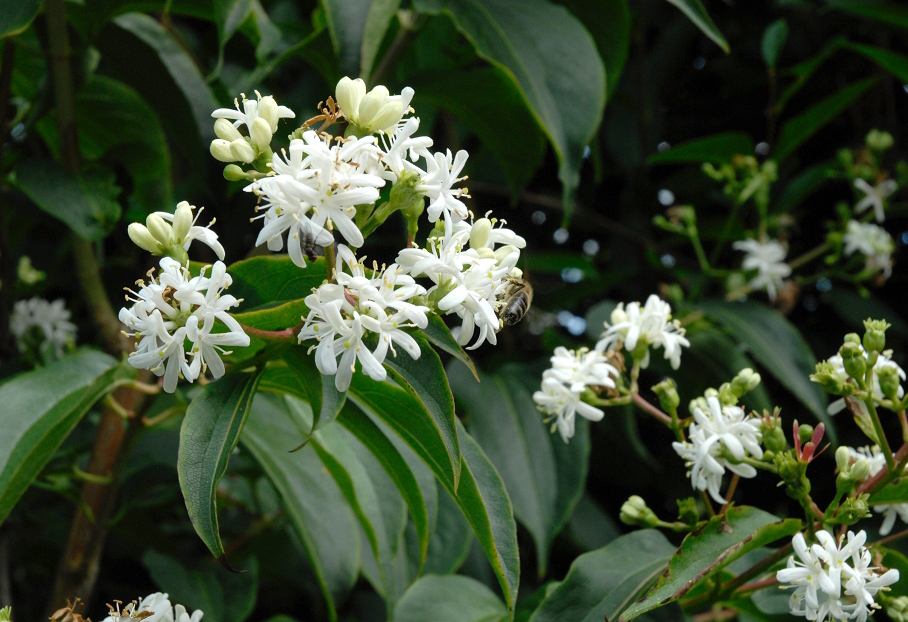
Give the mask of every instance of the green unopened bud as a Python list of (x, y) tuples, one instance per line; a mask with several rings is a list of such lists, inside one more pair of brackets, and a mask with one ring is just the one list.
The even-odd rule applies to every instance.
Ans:
[(637, 525), (647, 527), (653, 527), (659, 524), (659, 519), (652, 510), (648, 507), (643, 499), (637, 495), (633, 495), (622, 505), (619, 517), (622, 522), (629, 525)]
[(732, 384), (728, 382), (725, 382), (719, 387), (717, 395), (720, 402), (723, 406), (732, 406), (737, 404), (738, 400), (738, 396), (733, 389)]
[(871, 475), (871, 466), (870, 461), (866, 458), (862, 457), (857, 459), (851, 467), (850, 472), (851, 478), (856, 481), (862, 481)]
[(794, 455), (793, 451), (777, 453), (774, 459), (780, 477), (784, 482), (790, 486), (797, 484), (801, 478), (804, 471), (803, 466)]
[(472, 226), (469, 238), (471, 248), (476, 248), (485, 247), (487, 243), (493, 227), (492, 222), (487, 218), (480, 218), (475, 221)]
[(785, 451), (787, 448), (787, 440), (783, 430), (778, 426), (769, 427), (764, 422), (763, 429), (763, 441), (764, 445), (767, 449), (776, 453)]
[(848, 343), (861, 344), (861, 339), (857, 333), (847, 333), (844, 338), (844, 343)]
[(233, 141), (230, 144), (230, 151), (233, 157), (231, 161), (240, 161), (246, 163), (250, 163), (254, 161), (256, 157), (256, 152), (246, 139), (241, 138)]
[(11, 622), (11, 606), (7, 606), (0, 609), (0, 622)]
[(220, 118), (215, 121), (214, 130), (217, 137), (228, 142), (242, 138), (242, 134), (237, 129), (232, 122), (225, 118)]
[(172, 225), (174, 238), (178, 243), (186, 239), (193, 222), (193, 207), (186, 201), (181, 201), (177, 206), (174, 215), (174, 219)]
[(694, 411), (699, 408), (701, 410), (705, 412), (709, 412), (709, 407), (706, 398), (701, 396), (694, 399), (690, 401), (688, 405), (688, 410), (692, 415)]
[(156, 253), (160, 252), (159, 244), (149, 231), (146, 226), (139, 223), (131, 223), (128, 227), (127, 231), (130, 238), (135, 244), (144, 250), (152, 253)]
[(250, 135), (255, 145), (260, 152), (264, 151), (270, 144), (273, 133), (270, 124), (264, 119), (260, 117), (254, 120), (250, 129)]
[(859, 344), (851, 342), (845, 342), (838, 352), (842, 358), (844, 367), (846, 372), (850, 377), (863, 381), (867, 367), (867, 359), (863, 350)]
[(692, 497), (689, 497), (684, 499), (678, 499), (676, 503), (678, 507), (678, 520), (686, 524), (693, 526), (699, 521), (700, 516), (700, 512), (697, 505), (696, 499)]
[(233, 162), (237, 160), (231, 149), (231, 142), (224, 139), (214, 139), (210, 145), (210, 152), (213, 157), (219, 161), (224, 162)]
[(865, 331), (863, 339), (863, 346), (868, 353), (873, 352), (882, 352), (885, 348), (885, 332), (891, 325), (883, 320), (876, 320), (868, 319), (864, 321)]
[(818, 383), (829, 392), (835, 395), (843, 395), (846, 391), (846, 386), (845, 381), (833, 365), (826, 360), (816, 364), (815, 373), (810, 376), (810, 380)]
[(871, 515), (868, 504), (869, 495), (865, 493), (855, 497), (850, 497), (845, 500), (840, 507), (837, 517), (842, 524), (851, 525), (862, 519)]
[(868, 148), (875, 151), (884, 151), (890, 148), (895, 143), (892, 135), (887, 132), (874, 129), (867, 134), (866, 143)]
[(733, 390), (738, 397), (742, 396), (746, 393), (753, 390), (761, 383), (761, 375), (750, 368), (743, 368), (732, 381), (731, 385)]
[(808, 424), (801, 424), (798, 429), (798, 434), (802, 445), (812, 440), (812, 437), (814, 433), (814, 427)]
[(891, 366), (880, 367), (876, 372), (882, 394), (888, 399), (897, 402), (899, 399), (898, 395), (900, 387), (900, 379), (898, 373), (898, 368)]
[(890, 598), (886, 606), (886, 612), (893, 622), (908, 622), (908, 596), (899, 596), (897, 597)]
[(279, 113), (278, 106), (274, 97), (269, 95), (259, 99), (257, 111), (259, 118), (263, 119), (269, 124), (269, 128), (272, 135), (276, 131), (279, 119)]
[(844, 473), (850, 470), (851, 464), (851, 453), (848, 447), (840, 446), (835, 453), (836, 464), (839, 472)]
[(230, 181), (238, 181), (247, 180), (247, 174), (242, 168), (235, 164), (229, 164), (224, 169), (223, 174), (225, 178)]
[(663, 410), (670, 413), (675, 412), (680, 404), (680, 397), (674, 382), (671, 378), (667, 378), (652, 387), (652, 389), (657, 395)]
[(146, 227), (155, 240), (164, 248), (171, 246), (173, 238), (173, 231), (171, 225), (162, 218), (153, 212), (146, 219)]

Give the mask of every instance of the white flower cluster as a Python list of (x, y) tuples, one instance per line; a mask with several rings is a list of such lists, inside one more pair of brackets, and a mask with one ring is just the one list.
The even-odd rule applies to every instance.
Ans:
[[(251, 163), (262, 154), (270, 154), (270, 142), (281, 118), (294, 118), (295, 114), (287, 107), (278, 105), (272, 96), (263, 97), (256, 91), (257, 100), (248, 100), (245, 95), (241, 94), (243, 106), (241, 111), (239, 101), (234, 101), (235, 109), (216, 109), (211, 116), (217, 119), (214, 126), (215, 134), (219, 137), (210, 144), (210, 152), (218, 161)], [(237, 129), (245, 125), (247, 136), (242, 135)]]
[(853, 181), (856, 188), (862, 191), (865, 195), (855, 206), (855, 212), (862, 212), (872, 207), (877, 222), (883, 222), (885, 218), (884, 207), (884, 201), (898, 189), (897, 181), (891, 179), (887, 179), (878, 183), (876, 186), (872, 186), (866, 181), (860, 178)]
[(895, 242), (887, 231), (880, 226), (869, 223), (862, 223), (851, 219), (847, 224), (847, 230), (844, 236), (844, 254), (851, 255), (858, 252), (864, 255), (866, 259), (866, 270), (881, 271), (887, 279), (890, 275), (892, 270), (892, 254), (895, 250)]
[(195, 207), (183, 200), (177, 206), (174, 214), (163, 212), (155, 212), (146, 217), (146, 224), (133, 223), (128, 226), (128, 234), (132, 241), (141, 248), (156, 255), (173, 255), (174, 251), (180, 249), (187, 252), (193, 240), (197, 239), (210, 247), (220, 260), (224, 259), (225, 253), (216, 233), (210, 229), (212, 222), (206, 228), (195, 224), (201, 211), (193, 215)]
[(688, 429), (688, 442), (673, 442), (673, 447), (690, 469), (688, 473), (694, 490), (707, 490), (716, 502), (723, 504), (727, 501), (718, 493), (726, 468), (741, 477), (752, 478), (757, 474), (754, 466), (741, 462), (749, 457), (761, 459), (764, 454), (760, 445), (762, 437), (760, 420), (746, 415), (743, 409), (737, 406), (722, 406), (717, 397), (707, 397), (708, 413), (696, 406), (692, 413), (694, 421)]
[(630, 303), (626, 306), (621, 302), (611, 314), (611, 324), (606, 324), (607, 329), (596, 346), (596, 350), (607, 351), (615, 348), (621, 342), (626, 350), (633, 353), (642, 347), (647, 349), (641, 356), (640, 363), (643, 368), (648, 366), (650, 354), (648, 347), (662, 347), (664, 351), (664, 358), (669, 360), (673, 369), (678, 369), (680, 365), (681, 347), (690, 345), (688, 340), (684, 337), (685, 331), (677, 320), (672, 320), (670, 305), (654, 294), (649, 296), (644, 306), (637, 302)]
[(776, 577), (783, 588), (795, 588), (789, 600), (789, 606), (792, 614), (816, 621), (853, 619), (859, 622), (866, 622), (868, 615), (880, 606), (875, 603), (876, 593), (899, 580), (899, 570), (891, 569), (882, 574), (876, 572), (879, 568), (870, 566), (872, 559), (871, 552), (864, 546), (867, 532), (861, 531), (856, 535), (849, 530), (846, 540), (842, 539), (837, 543), (834, 537), (823, 529), (816, 533), (818, 543), (808, 546), (803, 535), (799, 533), (794, 536), (792, 543), (796, 556), (789, 557), (786, 568), (777, 571)]
[[(879, 381), (878, 372), (884, 368), (894, 368), (898, 376), (902, 381), (906, 380), (906, 372), (894, 361), (890, 358), (891, 350), (879, 353), (876, 363), (873, 368), (872, 390), (871, 394), (876, 404), (885, 399)], [(842, 357), (836, 354), (825, 361), (832, 366), (832, 373), (836, 373), (842, 383), (848, 382), (849, 377), (845, 369)], [(845, 399), (841, 398), (830, 403), (827, 409), (829, 414), (836, 414), (846, 407)], [(897, 396), (900, 400), (904, 395), (904, 387), (898, 386)], [(866, 412), (866, 407), (863, 402), (858, 401), (858, 406)], [(867, 353), (861, 344), (861, 350), (867, 359)]]
[[(179, 375), (192, 382), (208, 368), (216, 379), (226, 371), (219, 354), (226, 353), (224, 346), (249, 346), (250, 340), (236, 320), (226, 312), (240, 303), (233, 295), (222, 295), (222, 291), (232, 283), (224, 264), (218, 260), (211, 268), (210, 276), (205, 276), (206, 267), (199, 276), (192, 277), (187, 269), (170, 257), (160, 259), (161, 272), (157, 278), (152, 277), (136, 293), (131, 291), (133, 306), (119, 310), (119, 319), (132, 331), (125, 334), (140, 338), (135, 351), (130, 354), (128, 360), (134, 368), (148, 369), (163, 378), (163, 389), (168, 392), (174, 392)], [(212, 332), (219, 320), (226, 328), (228, 332)], [(190, 350), (191, 362), (187, 361), (185, 346), (187, 340), (192, 344)]]
[(121, 610), (119, 604), (115, 607), (108, 605), (111, 614), (101, 622), (199, 622), (204, 615), (201, 610), (196, 610), (190, 615), (182, 603), (172, 606), (167, 593), (158, 592), (128, 604)]
[(748, 283), (752, 290), (765, 290), (773, 301), (783, 284), (784, 279), (790, 275), (792, 271), (791, 267), (783, 261), (788, 251), (780, 242), (773, 240), (762, 242), (752, 239), (734, 242), (733, 248), (744, 251), (745, 255), (742, 265), (742, 270), (757, 270), (757, 275)]
[(618, 370), (608, 362), (602, 351), (583, 348), (576, 351), (557, 346), (551, 359), (552, 367), (544, 372), (540, 391), (534, 393), (533, 398), (540, 410), (549, 415), (546, 421), (553, 419), (551, 432), (558, 431), (566, 444), (575, 433), (575, 415), (578, 414), (591, 421), (600, 421), (604, 415), (601, 410), (582, 401), (581, 396), (589, 387), (615, 388), (614, 378), (618, 376)]
[[(873, 505), (873, 512), (884, 514), (884, 519), (879, 531), (880, 535), (885, 536), (891, 532), (897, 517), (904, 522), (908, 522), (908, 503)], [(872, 477), (881, 471), (886, 463), (885, 457), (878, 446), (874, 445), (873, 447), (848, 448), (852, 460), (866, 459), (870, 467), (868, 477)]]
[(75, 340), (76, 327), (70, 320), (70, 312), (65, 307), (65, 302), (61, 299), (50, 302), (39, 297), (34, 297), (30, 299), (17, 301), (14, 306), (10, 322), (10, 330), (17, 340), (17, 345), (21, 351), (26, 351), (28, 340), (28, 334), (32, 328), (38, 328), (43, 335), (43, 342), (51, 345), (57, 357), (62, 357), (64, 353), (64, 347)]

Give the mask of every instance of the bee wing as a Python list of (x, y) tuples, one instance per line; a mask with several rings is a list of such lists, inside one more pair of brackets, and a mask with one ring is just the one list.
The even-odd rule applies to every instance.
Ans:
[(314, 223), (308, 219), (305, 225), (306, 231), (312, 238), (314, 244), (324, 247), (333, 243), (334, 239), (333, 235), (326, 229)]

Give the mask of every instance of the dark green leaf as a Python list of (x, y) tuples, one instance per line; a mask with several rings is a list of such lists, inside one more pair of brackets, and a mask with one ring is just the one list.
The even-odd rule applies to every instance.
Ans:
[(761, 45), (761, 49), (764, 61), (770, 69), (775, 69), (778, 63), (778, 59), (787, 38), (788, 32), (788, 22), (784, 19), (779, 19), (769, 25), (764, 32)]
[(4, 521), (18, 500), (82, 417), (94, 403), (118, 384), (133, 377), (136, 372), (126, 363), (119, 364), (111, 356), (95, 351), (85, 349), (45, 367), (19, 375), (0, 385), (0, 445), (0, 525)]
[(420, 102), (424, 101), (449, 110), (461, 121), (470, 128), (495, 155), (502, 167), (512, 192), (519, 192), (526, 186), (542, 161), (545, 148), (545, 137), (538, 129), (533, 117), (526, 108), (514, 83), (503, 71), (494, 67), (483, 67), (439, 76), (435, 79), (421, 81), (413, 84)]
[(890, 483), (881, 490), (873, 494), (869, 501), (870, 505), (897, 503), (904, 503), (908, 502), (908, 479), (903, 478), (894, 483)]
[(530, 622), (559, 622), (565, 620), (580, 622), (600, 622), (604, 619), (616, 620), (618, 615), (653, 582), (666, 567), (676, 549), (658, 530), (644, 529), (617, 538), (603, 548), (580, 556), (574, 561), (563, 582), (553, 589), (530, 619)]
[(630, 46), (631, 26), (631, 15), (627, 0), (602, 0), (598, 2), (586, 2), (582, 0), (571, 0), (562, 2), (589, 30), (594, 39), (605, 67), (607, 82), (607, 96), (613, 93), (624, 68)]
[(250, 13), (252, 9), (252, 0), (214, 0), (213, 4), (215, 20), (218, 26), (218, 32), (221, 50), (222, 49), (244, 21)]
[(896, 2), (889, 2), (870, 0), (851, 1), (847, 0), (827, 1), (828, 6), (864, 17), (884, 22), (899, 27), (908, 29), (908, 8)]
[(785, 73), (795, 75), (795, 81), (781, 93), (776, 103), (775, 110), (776, 114), (779, 114), (788, 102), (804, 85), (807, 81), (817, 70), (839, 47), (841, 40), (837, 40), (830, 43), (816, 55), (809, 59), (793, 67), (786, 69)]
[(878, 82), (878, 78), (870, 77), (839, 89), (836, 93), (819, 102), (800, 115), (789, 120), (782, 125), (778, 139), (771, 156), (780, 161), (784, 160), (809, 138), (841, 113), (866, 91)]
[(825, 185), (835, 174), (832, 162), (823, 162), (803, 170), (786, 185), (773, 205), (773, 212), (780, 214), (789, 214), (809, 197)]
[(308, 555), (315, 574), (328, 603), (330, 619), (337, 620), (335, 603), (351, 589), (358, 575), (359, 535), (355, 518), (334, 479), (326, 476), (323, 465), (312, 446), (307, 446), (294, 453), (288, 452), (295, 447), (295, 439), (308, 432), (312, 422), (304, 421), (299, 415), (288, 410), (282, 398), (260, 392), (255, 398), (252, 415), (248, 420), (241, 437), (242, 444), (257, 460), (280, 495), (284, 509)]
[(400, 0), (372, 0), (368, 10), (362, 35), (361, 54), (359, 73), (363, 78), (371, 75), (379, 48), (396, 14), (400, 4)]
[(302, 299), (271, 306), (265, 306), (252, 310), (233, 314), (234, 318), (242, 324), (263, 330), (279, 331), (297, 326), (308, 313), (308, 309)]
[(835, 312), (843, 319), (851, 324), (858, 331), (863, 332), (863, 321), (867, 319), (884, 319), (892, 325), (887, 330), (887, 335), (891, 336), (896, 335), (903, 339), (908, 339), (908, 323), (900, 313), (872, 294), (865, 297), (850, 289), (835, 287), (825, 295)]
[(238, 261), (228, 266), (228, 271), (233, 279), (230, 289), (230, 293), (243, 300), (243, 310), (254, 309), (261, 306), (272, 306), (277, 304), (300, 300), (312, 293), (312, 289), (320, 286), (327, 276), (323, 257), (307, 263), (307, 268), (303, 270), (293, 264), (288, 255), (265, 255)]
[(23, 160), (16, 168), (16, 182), (26, 195), (45, 212), (61, 220), (80, 236), (89, 240), (97, 240), (106, 236), (116, 224), (120, 216), (121, 208), (116, 199), (120, 191), (114, 182), (113, 173), (106, 169), (93, 168), (84, 170), (79, 174), (69, 172), (53, 160)]
[(439, 574), (448, 574), (456, 572), (463, 565), (469, 554), (475, 539), (470, 525), (454, 499), (446, 490), (442, 489), (437, 492), (437, 517), (434, 532), (431, 537), (424, 569), (426, 573)]
[(797, 329), (777, 311), (753, 302), (730, 303), (715, 301), (698, 305), (701, 310), (728, 330), (732, 337), (745, 344), (755, 359), (784, 386), (788, 388), (818, 419), (826, 424), (826, 432), (831, 440), (835, 441), (835, 431), (826, 409), (826, 396), (820, 386), (810, 381), (809, 377), (815, 370), (816, 361), (809, 347)]
[[(904, 577), (908, 576), (908, 558), (901, 552), (881, 547), (875, 547), (875, 552), (878, 551), (882, 554), (882, 565), (886, 568), (899, 570), (900, 577)], [(892, 590), (887, 594), (892, 597), (908, 596), (908, 582), (900, 580), (888, 588)]]
[(647, 164), (670, 164), (694, 162), (704, 162), (719, 163), (730, 160), (734, 155), (752, 155), (754, 151), (754, 144), (749, 135), (741, 132), (728, 132), (686, 142), (650, 156), (647, 160)]
[(368, 78), (374, 62), (375, 56), (401, 0), (322, 0), (320, 4), (323, 8), (335, 53), (338, 58), (340, 72), (347, 76)]
[(418, 11), (431, 14), (446, 13), (452, 17), (457, 27), (470, 41), (479, 55), (505, 71), (518, 86), (532, 113), (552, 143), (560, 162), (559, 176), (564, 188), (565, 218), (569, 219), (584, 149), (598, 128), (605, 102), (605, 71), (591, 35), (580, 22), (564, 8), (544, 0), (527, 0), (517, 3), (507, 0), (418, 0), (414, 5)]
[(843, 42), (842, 47), (855, 51), (865, 56), (876, 63), (881, 67), (892, 74), (900, 81), (904, 83), (908, 82), (908, 58), (904, 55), (885, 49), (855, 43)]
[(180, 432), (180, 443), (177, 467), (180, 484), (191, 521), (197, 533), (212, 553), (221, 563), (230, 568), (219, 534), (216, 499), (217, 485), (226, 470), (230, 455), (236, 445), (246, 420), (259, 379), (261, 369), (251, 373), (231, 373), (206, 386), (189, 405)]
[(395, 622), (492, 622), (500, 622), (508, 620), (508, 609), (498, 596), (487, 587), (474, 579), (465, 576), (451, 575), (444, 576), (427, 575), (416, 582), (407, 590), (395, 606), (393, 618)]
[(37, 14), (42, 4), (41, 0), (4, 0), (3, 10), (0, 13), (0, 39), (18, 34), (25, 30), (31, 23)]
[(701, 0), (669, 0), (667, 1), (679, 8), (700, 30), (718, 45), (721, 49), (727, 53), (730, 51), (729, 45), (703, 6)]
[(142, 557), (143, 564), (147, 567), (152, 578), (162, 592), (166, 592), (172, 602), (181, 604), (189, 610), (200, 610), (213, 619), (225, 622), (244, 622), (252, 612), (255, 606), (258, 589), (259, 570), (257, 560), (253, 557), (243, 563), (247, 570), (243, 573), (229, 573), (216, 566), (208, 565), (198, 568), (187, 568), (179, 560), (149, 548)]
[(457, 342), (452, 335), (449, 329), (439, 315), (430, 316), (427, 328), (423, 329), (423, 332), (430, 341), (441, 350), (450, 354), (463, 363), (470, 369), (474, 376), (478, 379), (478, 375), (474, 364), (469, 356)]
[(310, 404), (314, 413), (313, 430), (319, 429), (336, 418), (344, 404), (346, 399), (346, 393), (337, 391), (333, 376), (322, 375), (315, 366), (314, 355), (308, 354), (303, 346), (291, 347), (283, 352), (282, 357), (288, 368), (295, 375), (304, 394), (299, 396)]
[(802, 528), (802, 522), (797, 519), (781, 519), (752, 506), (731, 507), (724, 515), (715, 516), (702, 528), (688, 535), (677, 552), (672, 558), (667, 571), (662, 575), (654, 588), (646, 594), (646, 598), (630, 606), (621, 616), (621, 620), (630, 620), (650, 610), (683, 597), (703, 580), (748, 552), (782, 538), (792, 536)]

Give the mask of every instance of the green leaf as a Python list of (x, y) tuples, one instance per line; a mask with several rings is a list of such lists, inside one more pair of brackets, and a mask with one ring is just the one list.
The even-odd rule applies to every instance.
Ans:
[(558, 622), (565, 620), (580, 622), (599, 622), (604, 619), (615, 620), (620, 613), (651, 584), (667, 566), (676, 548), (658, 531), (651, 529), (642, 529), (617, 538), (601, 549), (581, 555), (575, 559), (564, 580), (550, 592), (530, 619), (530, 622)]
[(15, 169), (17, 185), (39, 208), (63, 222), (79, 235), (87, 240), (97, 240), (103, 238), (113, 229), (120, 217), (121, 209), (116, 199), (120, 191), (115, 184), (113, 173), (106, 169), (93, 168), (84, 170), (78, 174), (67, 171), (63, 166), (52, 160), (22, 160)]
[(788, 214), (803, 203), (810, 196), (828, 183), (836, 174), (834, 168), (835, 164), (827, 161), (810, 167), (803, 170), (786, 185), (774, 203), (772, 211), (778, 214)]
[(313, 355), (307, 353), (303, 346), (292, 346), (283, 352), (282, 357), (288, 368), (296, 377), (298, 386), (302, 388), (304, 394), (297, 396), (309, 403), (314, 414), (313, 431), (323, 427), (337, 417), (346, 400), (346, 393), (340, 392), (336, 389), (333, 376), (322, 375), (317, 369)]
[[(263, 330), (282, 330), (295, 327), (299, 324), (309, 311), (302, 299), (267, 307), (260, 307), (254, 310), (233, 314), (234, 318), (242, 324)], [(257, 339), (253, 334), (253, 340)]]
[(167, 593), (171, 602), (181, 604), (189, 610), (202, 610), (206, 616), (224, 622), (244, 622), (252, 612), (256, 604), (259, 574), (256, 557), (249, 558), (243, 565), (248, 569), (243, 573), (230, 573), (210, 564), (197, 568), (188, 568), (175, 558), (149, 548), (142, 557), (142, 562), (161, 591)]
[(429, 620), (433, 622), (500, 622), (509, 620), (508, 609), (498, 596), (483, 584), (469, 577), (454, 575), (441, 576), (435, 575), (427, 575), (416, 582), (407, 590), (395, 606), (393, 618), (394, 622), (425, 622)]
[(778, 59), (787, 38), (788, 32), (788, 22), (784, 19), (779, 19), (769, 25), (764, 32), (761, 44), (761, 49), (764, 60), (769, 68), (774, 69), (778, 63)]
[(545, 137), (538, 129), (534, 119), (526, 108), (519, 92), (509, 76), (496, 67), (482, 67), (439, 76), (435, 79), (422, 81), (413, 84), (420, 100), (447, 109), (472, 130), (496, 157), (502, 167), (512, 192), (520, 192), (530, 180), (541, 163), (545, 152)]
[(739, 302), (731, 303), (714, 301), (697, 305), (705, 314), (726, 328), (732, 337), (747, 346), (754, 358), (784, 386), (790, 390), (819, 420), (826, 424), (826, 433), (835, 442), (835, 430), (826, 409), (826, 396), (821, 387), (808, 379), (815, 370), (816, 360), (808, 345), (796, 328), (777, 311), (754, 302)]
[(135, 90), (120, 82), (104, 76), (94, 75), (76, 97), (75, 107), (80, 149), (87, 159), (96, 160), (101, 158), (115, 164), (121, 164), (133, 179), (136, 195), (146, 212), (159, 211), (173, 211), (171, 192), (171, 159), (165, 135), (155, 112)]
[(225, 567), (230, 568), (219, 533), (216, 501), (217, 485), (226, 470), (230, 455), (236, 445), (257, 388), (261, 370), (250, 373), (233, 373), (205, 386), (189, 405), (181, 427), (177, 467), (180, 485), (194, 529), (212, 553)]
[(566, 220), (570, 218), (574, 192), (579, 183), (579, 172), (584, 149), (596, 132), (605, 103), (605, 70), (592, 37), (580, 21), (563, 8), (545, 0), (527, 0), (517, 3), (507, 0), (418, 0), (413, 4), (418, 11), (431, 14), (446, 13), (453, 19), (458, 29), (470, 40), (478, 55), (500, 68), (514, 80), (534, 117), (550, 140), (560, 162), (559, 177), (563, 185)]
[(335, 602), (340, 599), (351, 589), (358, 575), (359, 559), (359, 535), (355, 517), (333, 478), (325, 476), (324, 466), (312, 446), (307, 445), (297, 452), (289, 453), (295, 444), (295, 440), (307, 432), (311, 424), (287, 409), (281, 398), (261, 392), (254, 399), (253, 414), (248, 420), (240, 440), (260, 464), (281, 498), (284, 509), (308, 556), (318, 582), (325, 595), (331, 620), (337, 619)]
[(601, 0), (597, 2), (586, 2), (582, 0), (567, 0), (559, 3), (566, 6), (586, 27), (593, 37), (605, 67), (607, 82), (607, 97), (613, 93), (624, 68), (629, 50), (631, 31), (631, 15), (627, 0)]
[(908, 82), (908, 56), (903, 55), (889, 50), (861, 44), (847, 42), (843, 42), (842, 47), (852, 50), (865, 56), (893, 75), (903, 83)]
[(864, 17), (884, 22), (899, 27), (908, 29), (908, 9), (896, 2), (885, 2), (870, 0), (851, 1), (847, 0), (837, 0), (831, 1), (827, 0), (827, 6), (836, 9), (852, 13)]
[(298, 301), (312, 293), (312, 289), (320, 286), (326, 277), (324, 258), (320, 257), (314, 261), (308, 262), (306, 270), (298, 268), (287, 255), (263, 255), (235, 262), (227, 268), (233, 280), (230, 287), (230, 293), (238, 298), (243, 298), (243, 312), (266, 306), (270, 307), (293, 301)]
[(908, 479), (904, 478), (887, 485), (881, 490), (873, 494), (869, 500), (869, 505), (887, 504), (894, 503), (904, 503), (908, 502)]
[(5, 0), (3, 11), (0, 11), (0, 39), (7, 37), (16, 35), (26, 30), (39, 11), (42, 3), (41, 0)]
[(630, 606), (621, 616), (621, 620), (630, 620), (657, 607), (681, 598), (706, 578), (748, 552), (782, 538), (792, 536), (802, 528), (802, 522), (797, 519), (780, 519), (773, 515), (753, 507), (731, 507), (724, 515), (715, 516), (703, 527), (687, 536), (669, 564), (668, 570), (662, 575), (654, 588), (646, 594), (646, 598)]
[(549, 433), (533, 401), (531, 392), (517, 378), (528, 373), (525, 368), (514, 365), (503, 367), (498, 374), (482, 374), (478, 383), (462, 365), (451, 365), (449, 369), (449, 378), (459, 403), (466, 407), (470, 432), (486, 453), (506, 484), (516, 517), (529, 531), (536, 547), (538, 575), (544, 577), (550, 546), (555, 536), (568, 519), (585, 486), (589, 449), (588, 435), (581, 433), (567, 445)]
[[(696, 388), (698, 394), (703, 394), (700, 389), (717, 388), (723, 383), (728, 382), (743, 368), (755, 368), (754, 363), (741, 350), (738, 344), (718, 329), (709, 328), (687, 333), (690, 345), (685, 355), (685, 360), (695, 359), (695, 364), (691, 366), (693, 373), (692, 386), (684, 385), (689, 390)], [(752, 409), (761, 412), (766, 409), (771, 411), (773, 406), (765, 387), (761, 384), (755, 389), (746, 394), (741, 400)]]
[(730, 160), (734, 155), (753, 155), (755, 146), (749, 135), (741, 132), (728, 132), (686, 142), (650, 156), (647, 160), (647, 164), (671, 164), (695, 162), (704, 162), (719, 163)]
[(807, 60), (795, 66), (786, 69), (784, 73), (794, 75), (796, 80), (781, 93), (775, 105), (775, 110), (776, 114), (780, 113), (792, 97), (802, 88), (807, 81), (817, 70), (839, 47), (842, 39), (831, 41), (819, 53)]
[(478, 373), (472, 360), (469, 356), (458, 343), (451, 333), (449, 329), (439, 315), (430, 315), (427, 327), (422, 331), (425, 335), (435, 346), (453, 356), (467, 366), (478, 380)]
[(226, 44), (246, 19), (252, 10), (252, 0), (213, 0), (214, 16), (216, 22), (218, 26), (218, 32), (221, 51)]
[[(901, 577), (908, 576), (908, 560), (904, 553), (883, 547), (874, 547), (874, 552), (879, 551), (882, 555), (882, 565), (886, 568), (893, 569), (898, 569)], [(888, 587), (892, 591), (887, 594), (892, 597), (908, 596), (908, 582), (903, 581), (899, 581)]]
[(93, 350), (83, 349), (72, 355), (37, 370), (21, 374), (0, 385), (0, 431), (0, 525), (4, 521), (18, 500), (82, 417), (94, 403), (118, 384), (135, 376), (135, 371), (127, 364), (118, 362), (108, 355)]
[(841, 113), (866, 91), (878, 82), (878, 78), (871, 77), (859, 81), (837, 90), (837, 92), (816, 104), (803, 113), (787, 121), (782, 125), (777, 142), (773, 150), (772, 157), (781, 162), (789, 156), (802, 144), (820, 129), (831, 121)]
[(844, 320), (848, 322), (858, 331), (863, 332), (863, 321), (868, 318), (885, 320), (891, 324), (886, 334), (891, 337), (895, 335), (903, 339), (908, 339), (908, 323), (901, 314), (875, 295), (869, 294), (865, 297), (850, 289), (836, 287), (824, 295), (832, 306), (834, 311)]
[(368, 78), (370, 74), (380, 45), (400, 4), (400, 0), (321, 0), (320, 4), (323, 8), (334, 51), (338, 58), (340, 72), (346, 76)]
[(728, 43), (706, 11), (700, 0), (667, 0), (681, 10), (690, 21), (721, 48), (727, 54), (730, 50)]

